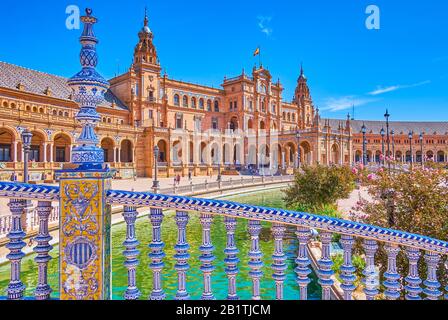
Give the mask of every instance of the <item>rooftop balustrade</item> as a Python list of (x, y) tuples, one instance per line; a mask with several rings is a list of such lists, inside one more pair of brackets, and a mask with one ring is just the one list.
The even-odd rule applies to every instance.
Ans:
[[(333, 235), (340, 235), (340, 242), (343, 252), (343, 262), (340, 272), (340, 278), (342, 294), (339, 298), (350, 300), (354, 298), (355, 284), (362, 280), (365, 299), (383, 298), (390, 300), (402, 299), (413, 300), (421, 299), (440, 300), (444, 294), (437, 271), (448, 256), (448, 243), (420, 235), (348, 221), (299, 212), (241, 204), (235, 202), (194, 198), (182, 196), (113, 190), (107, 190), (105, 196), (107, 204), (124, 206), (123, 215), (127, 227), (126, 236), (123, 240), (125, 265), (128, 270), (128, 286), (123, 298), (128, 299), (146, 298), (156, 300), (170, 298), (165, 293), (162, 277), (167, 259), (174, 259), (177, 281), (177, 290), (174, 299), (188, 299), (191, 294), (187, 280), (189, 269), (190, 249), (186, 236), (192, 214), (200, 214), (199, 222), (202, 228), (202, 243), (200, 247), (200, 271), (203, 276), (203, 282), (201, 299), (214, 299), (214, 289), (213, 273), (217, 264), (224, 264), (228, 282), (227, 289), (227, 299), (232, 300), (239, 298), (236, 285), (239, 271), (239, 251), (235, 243), (235, 230), (238, 223), (246, 219), (249, 245), (248, 259), (249, 275), (252, 282), (251, 295), (254, 300), (263, 299), (260, 289), (260, 280), (262, 276), (263, 256), (260, 250), (260, 234), (262, 224), (270, 223), (275, 245), (272, 252), (272, 286), (276, 299), (283, 299), (286, 274), (286, 258), (284, 244), (286, 228), (295, 228), (298, 241), (295, 275), (298, 287), (297, 299), (304, 300), (308, 297), (312, 259), (310, 245), (312, 239), (320, 242), (321, 254), (317, 261), (316, 271), (322, 291), (322, 299), (335, 299), (333, 262), (329, 253)], [(36, 254), (35, 262), (38, 266), (38, 280), (34, 296), (38, 300), (48, 299), (52, 290), (47, 283), (47, 265), (51, 258), (49, 254), (52, 249), (48, 226), (52, 217), (52, 202), (60, 200), (59, 187), (0, 182), (0, 196), (9, 198), (11, 228), (8, 234), (8, 244), (11, 275), (7, 295), (8, 299), (23, 299), (25, 287), (20, 278), (20, 265), (24, 254), (22, 250), (25, 246), (22, 219), (26, 199), (39, 201), (36, 209), (38, 233), (34, 239), (37, 244), (34, 249)], [(152, 272), (152, 290), (149, 297), (141, 297), (137, 275), (139, 249), (143, 245), (149, 245), (151, 262), (147, 272)], [(167, 216), (163, 212), (167, 209), (176, 211), (174, 217), (177, 230), (177, 240), (174, 256), (166, 256), (164, 239), (160, 229)], [(211, 234), (211, 223), (218, 216), (222, 216), (227, 236), (224, 261), (216, 261)], [(152, 242), (140, 244), (135, 226), (138, 208), (149, 208), (148, 218), (152, 229)], [(358, 280), (353, 263), (355, 243), (362, 245), (365, 268), (362, 278)], [(407, 275), (398, 274), (397, 257), (400, 251), (408, 257), (409, 266)], [(387, 271), (379, 275), (375, 257), (381, 250), (387, 255)], [(427, 267), (426, 279), (420, 279), (418, 268), (422, 263)], [(444, 298), (448, 300), (447, 287)]]

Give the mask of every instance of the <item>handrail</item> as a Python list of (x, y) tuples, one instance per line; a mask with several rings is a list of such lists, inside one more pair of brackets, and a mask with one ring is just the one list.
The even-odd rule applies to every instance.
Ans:
[(120, 204), (129, 206), (144, 207), (149, 207), (202, 212), (247, 219), (273, 222), (298, 226), (313, 228), (325, 231), (349, 235), (371, 240), (376, 240), (411, 247), (442, 254), (448, 254), (448, 242), (443, 241), (424, 236), (386, 228), (350, 221), (300, 212), (242, 204), (230, 201), (203, 199), (181, 196), (156, 194), (143, 192), (134, 192), (114, 190), (109, 190), (107, 193), (108, 202), (112, 204)]
[[(145, 192), (136, 192), (116, 190), (108, 190), (107, 196), (109, 203), (131, 206), (183, 210), (210, 213), (238, 218), (266, 221), (305, 227), (354, 236), (362, 238), (412, 247), (442, 254), (448, 254), (448, 242), (406, 232), (350, 221), (322, 216), (301, 212), (242, 204), (230, 201), (203, 199), (182, 196), (157, 194)], [(59, 201), (59, 187), (53, 186), (6, 182), (0, 182), (0, 197), (31, 200)]]
[(58, 186), (38, 185), (30, 184), (15, 182), (0, 182), (0, 197), (4, 197), (8, 198), (30, 200), (56, 201), (59, 201), (59, 192), (60, 188)]

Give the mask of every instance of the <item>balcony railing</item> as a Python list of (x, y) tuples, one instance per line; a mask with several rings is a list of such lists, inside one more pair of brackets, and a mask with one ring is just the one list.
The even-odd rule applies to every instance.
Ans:
[[(284, 252), (284, 239), (286, 226), (295, 226), (298, 243), (296, 265), (296, 279), (299, 289), (297, 293), (300, 299), (307, 299), (311, 273), (309, 244), (316, 229), (322, 252), (317, 262), (319, 282), (322, 288), (322, 299), (330, 299), (334, 283), (330, 250), (332, 235), (340, 234), (344, 260), (340, 272), (342, 299), (352, 300), (357, 278), (352, 260), (355, 242), (359, 240), (364, 250), (365, 268), (361, 281), (366, 299), (370, 300), (381, 297), (391, 300), (403, 298), (410, 300), (421, 299), (440, 300), (444, 294), (437, 276), (438, 269), (448, 254), (448, 243), (443, 241), (405, 232), (305, 213), (243, 204), (227, 201), (192, 198), (181, 196), (112, 190), (106, 193), (107, 203), (115, 205), (123, 205), (127, 229), (124, 254), (128, 271), (128, 286), (124, 299), (135, 299), (140, 296), (139, 285), (136, 281), (138, 246), (135, 224), (138, 208), (149, 207), (149, 218), (153, 232), (152, 242), (144, 245), (150, 245), (152, 262), (149, 267), (153, 274), (153, 284), (150, 299), (166, 299), (161, 278), (164, 268), (164, 242), (160, 230), (165, 218), (163, 209), (176, 210), (175, 218), (178, 238), (173, 257), (166, 258), (175, 260), (178, 283), (175, 299), (188, 299), (189, 295), (186, 274), (189, 268), (189, 244), (185, 236), (191, 212), (199, 212), (202, 229), (201, 262), (200, 270), (203, 275), (203, 286), (202, 299), (213, 299), (213, 272), (216, 265), (210, 227), (214, 217), (223, 216), (227, 237), (224, 262), (228, 280), (227, 299), (238, 299), (235, 282), (238, 275), (238, 249), (235, 244), (235, 229), (240, 220), (248, 220), (248, 228), (250, 247), (248, 264), (252, 283), (251, 294), (253, 299), (262, 299), (260, 292), (260, 279), (262, 275), (263, 258), (260, 249), (261, 222), (270, 223), (275, 246), (272, 256), (272, 284), (277, 299), (283, 299), (286, 264), (286, 256)], [(0, 182), (0, 197), (10, 198), (12, 228), (8, 234), (9, 242), (7, 247), (10, 251), (8, 257), (11, 262), (11, 280), (8, 289), (8, 299), (23, 298), (24, 286), (20, 279), (20, 264), (23, 257), (24, 237), (21, 222), (23, 211), (24, 199), (39, 201), (37, 207), (39, 232), (35, 239), (37, 245), (34, 250), (37, 254), (36, 261), (39, 266), (39, 279), (35, 292), (35, 299), (48, 299), (51, 291), (47, 283), (46, 267), (50, 259), (49, 252), (53, 248), (49, 245), (48, 224), (52, 209), (51, 202), (59, 200), (59, 187), (54, 187)], [(383, 249), (387, 257), (387, 270), (382, 274), (375, 275), (375, 256)], [(397, 254), (404, 252), (410, 262), (407, 275), (399, 274), (397, 270)], [(426, 279), (421, 279), (418, 271), (421, 264), (425, 264), (427, 269)], [(382, 283), (371, 280), (383, 279)]]

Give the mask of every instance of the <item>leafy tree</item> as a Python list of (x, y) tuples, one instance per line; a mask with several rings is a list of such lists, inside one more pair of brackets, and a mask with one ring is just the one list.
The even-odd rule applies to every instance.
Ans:
[[(448, 172), (440, 166), (431, 166), (431, 168), (422, 168), (418, 167), (409, 172), (401, 172), (388, 174), (387, 171), (379, 172), (369, 181), (369, 194), (373, 197), (372, 201), (360, 200), (352, 213), (353, 220), (388, 228), (391, 228), (427, 236), (446, 241), (448, 240)], [(404, 279), (408, 270), (408, 261), (403, 249), (397, 258), (398, 271)], [(380, 250), (376, 257), (383, 273), (387, 267), (387, 257), (384, 250)], [(439, 267), (439, 281), (446, 286), (446, 271), (443, 264), (443, 258)], [(419, 264), (420, 278), (426, 279), (426, 267), (422, 256)]]
[(355, 189), (355, 176), (347, 166), (332, 166), (314, 165), (312, 166), (303, 166), (301, 171), (296, 173), (293, 185), (284, 191), (285, 195), (284, 200), (288, 208), (295, 210), (331, 215), (336, 215), (337, 210), (336, 205), (337, 200), (349, 197), (350, 193)]

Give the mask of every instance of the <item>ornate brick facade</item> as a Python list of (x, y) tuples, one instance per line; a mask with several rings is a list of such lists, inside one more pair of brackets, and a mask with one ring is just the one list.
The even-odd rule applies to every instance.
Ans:
[[(253, 68), (250, 73), (243, 70), (239, 76), (224, 79), (220, 89), (175, 80), (163, 73), (154, 42), (154, 36), (145, 17), (144, 26), (138, 34), (138, 42), (135, 47), (133, 63), (127, 72), (109, 80), (111, 86), (105, 97), (106, 101), (97, 108), (102, 119), (96, 130), (107, 161), (112, 168), (117, 168), (117, 177), (152, 176), (154, 172), (153, 146), (159, 146), (159, 176), (170, 176), (177, 174), (207, 175), (217, 172), (219, 163), (221, 169), (240, 168), (257, 168), (269, 174), (290, 171), (298, 164), (298, 143), (300, 147), (300, 163), (349, 164), (362, 160), (362, 146), (361, 121), (322, 119), (314, 106), (306, 76), (301, 68), (293, 100), (285, 103), (282, 96), (283, 88), (280, 80), (274, 80), (270, 72), (261, 65)], [(27, 127), (33, 132), (31, 159), (31, 181), (54, 180), (54, 171), (69, 161), (71, 152), (81, 128), (74, 118), (80, 107), (74, 102), (67, 79), (0, 62), (0, 180), (22, 179), (23, 158), (20, 133)], [(397, 159), (410, 162), (408, 132), (415, 132), (413, 159), (417, 161), (421, 153), (417, 134), (424, 133), (424, 157), (447, 162), (448, 123), (391, 123), (391, 129), (395, 130), (394, 149)], [(377, 161), (382, 150), (381, 122), (366, 122), (369, 161)]]

